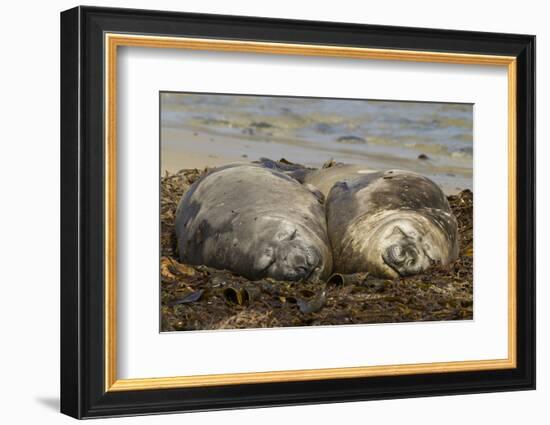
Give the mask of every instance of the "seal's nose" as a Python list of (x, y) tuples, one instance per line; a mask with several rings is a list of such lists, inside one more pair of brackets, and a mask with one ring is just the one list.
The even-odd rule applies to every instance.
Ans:
[(318, 254), (312, 249), (308, 247), (296, 246), (287, 254), (287, 263), (295, 272), (299, 279), (308, 278), (318, 265), (320, 260)]
[(384, 262), (393, 269), (401, 276), (405, 276), (417, 273), (420, 271), (419, 256), (415, 247), (410, 244), (405, 245), (397, 243), (391, 245), (387, 248), (385, 250), (382, 255)]

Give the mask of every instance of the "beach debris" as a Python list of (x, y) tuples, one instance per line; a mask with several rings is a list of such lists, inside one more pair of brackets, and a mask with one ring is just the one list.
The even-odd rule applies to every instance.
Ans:
[(364, 286), (370, 290), (374, 292), (382, 292), (393, 284), (393, 281), (388, 279), (384, 279), (376, 278), (371, 277), (371, 278), (364, 281)]
[(223, 290), (223, 295), (228, 303), (233, 304), (239, 305), (243, 305), (244, 303), (244, 298), (240, 288), (228, 287)]
[(249, 309), (245, 309), (239, 311), (235, 314), (223, 320), (219, 325), (218, 329), (240, 329), (247, 328), (249, 323), (258, 323), (257, 327), (266, 328), (272, 328), (284, 326), (276, 317), (274, 317), (273, 311), (257, 311)]
[(195, 275), (195, 269), (190, 266), (180, 263), (176, 260), (172, 258), (168, 257), (163, 257), (167, 259), (169, 263), (168, 268), (172, 273), (177, 274), (184, 276), (191, 276)]
[(345, 283), (345, 275), (339, 273), (335, 273), (331, 275), (327, 281), (327, 284), (342, 285)]
[(324, 169), (332, 167), (340, 163), (336, 162), (333, 158), (330, 158), (330, 159), (324, 162), (321, 168)]
[(176, 283), (177, 279), (174, 275), (169, 269), (169, 265), (168, 260), (162, 261), (167, 257), (163, 257), (163, 259), (161, 259), (160, 270), (161, 283)]
[(331, 275), (327, 281), (327, 284), (338, 285), (338, 286), (345, 285), (353, 285), (360, 284), (366, 280), (369, 275), (368, 271), (367, 273), (361, 273), (347, 274), (335, 273)]
[(325, 306), (326, 302), (326, 293), (324, 289), (316, 295), (309, 298), (297, 298), (297, 304), (301, 312), (305, 314), (314, 313), (319, 311)]
[(173, 306), (183, 304), (192, 303), (198, 301), (202, 296), (205, 290), (201, 289), (190, 293), (184, 297), (180, 299), (178, 299), (169, 303), (170, 306)]
[(342, 136), (337, 139), (338, 144), (339, 143), (350, 144), (365, 144), (368, 142), (363, 138), (358, 136), (350, 135), (345, 135), (347, 136)]
[(260, 293), (260, 288), (252, 286), (244, 287), (239, 287), (231, 286), (223, 289), (223, 295), (229, 304), (244, 305), (248, 304), (258, 297)]
[(195, 270), (191, 267), (178, 262), (174, 259), (169, 257), (163, 256), (160, 262), (160, 269), (161, 281), (167, 283), (174, 283), (178, 281), (178, 277), (185, 276), (192, 276), (195, 274)]

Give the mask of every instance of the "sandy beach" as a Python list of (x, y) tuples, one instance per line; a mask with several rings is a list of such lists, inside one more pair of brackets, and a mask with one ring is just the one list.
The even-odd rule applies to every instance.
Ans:
[[(347, 156), (344, 152), (337, 155), (330, 151), (326, 152), (297, 145), (282, 146), (278, 143), (259, 141), (252, 141), (245, 138), (235, 138), (181, 129), (168, 129), (162, 131), (163, 147), (161, 154), (161, 176), (166, 172), (174, 173), (183, 169), (198, 169), (211, 168), (235, 162), (250, 162), (257, 161), (261, 158), (267, 158), (275, 160), (285, 159), (296, 163), (301, 163), (313, 168), (319, 168), (327, 161), (332, 159), (338, 162), (363, 165), (372, 169), (403, 169), (415, 171), (430, 177), (439, 184), (447, 195), (455, 194), (465, 189), (472, 189), (468, 182), (471, 178), (468, 170), (454, 169), (450, 173), (449, 168), (439, 166), (424, 160), (417, 160), (416, 163), (398, 158), (372, 155), (367, 159), (356, 158), (352, 156)], [(300, 158), (307, 160), (300, 162)], [(457, 175), (462, 176), (459, 181)], [(177, 144), (176, 148), (171, 146)]]

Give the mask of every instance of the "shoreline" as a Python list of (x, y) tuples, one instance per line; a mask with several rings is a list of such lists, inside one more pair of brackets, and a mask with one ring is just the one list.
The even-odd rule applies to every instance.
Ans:
[(367, 153), (361, 157), (350, 155), (344, 150), (337, 155), (333, 152), (299, 144), (282, 145), (278, 143), (265, 140), (253, 140), (243, 137), (235, 138), (191, 130), (164, 128), (161, 134), (161, 158), (160, 171), (162, 176), (166, 171), (173, 173), (183, 169), (203, 169), (207, 167), (215, 167), (234, 162), (249, 162), (256, 161), (263, 157), (275, 160), (286, 159), (294, 163), (299, 163), (312, 168), (321, 168), (326, 161), (332, 159), (338, 162), (363, 165), (368, 168), (381, 170), (386, 169), (402, 169), (417, 172), (428, 177), (438, 184), (448, 196), (466, 189), (472, 190), (471, 170), (459, 167), (452, 168), (438, 165), (435, 160), (408, 159), (396, 157)]

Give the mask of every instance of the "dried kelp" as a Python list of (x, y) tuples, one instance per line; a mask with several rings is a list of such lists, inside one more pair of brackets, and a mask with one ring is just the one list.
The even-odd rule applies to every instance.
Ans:
[[(166, 175), (161, 178), (161, 306), (162, 330), (166, 331), (330, 325), (473, 319), (473, 194), (468, 189), (448, 198), (459, 225), (460, 256), (451, 266), (432, 269), (419, 275), (391, 280), (377, 278), (365, 273), (350, 275), (334, 275), (325, 283), (297, 282), (283, 282), (266, 279), (253, 282), (229, 272), (201, 266), (191, 266), (178, 263), (174, 226), (175, 211), (182, 194), (207, 171), (194, 169)], [(330, 161), (324, 167), (333, 165)]]

